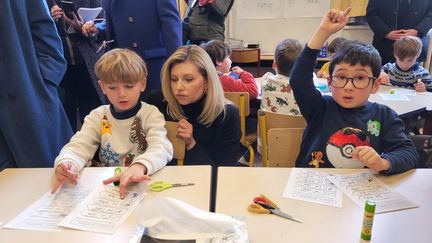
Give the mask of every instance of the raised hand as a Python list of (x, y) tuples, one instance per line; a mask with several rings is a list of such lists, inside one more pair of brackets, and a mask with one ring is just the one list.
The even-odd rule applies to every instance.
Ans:
[(331, 34), (335, 33), (343, 28), (348, 22), (349, 18), (349, 14), (351, 10), (351, 7), (349, 7), (344, 11), (340, 11), (332, 9), (329, 10), (321, 21), (320, 28), (325, 30), (329, 32)]
[(329, 10), (323, 18), (319, 26), (313, 35), (311, 39), (307, 44), (309, 48), (319, 50), (321, 48), (331, 35), (342, 29), (347, 23), (349, 18), (349, 14), (351, 10), (351, 6), (344, 11), (338, 11), (333, 9)]

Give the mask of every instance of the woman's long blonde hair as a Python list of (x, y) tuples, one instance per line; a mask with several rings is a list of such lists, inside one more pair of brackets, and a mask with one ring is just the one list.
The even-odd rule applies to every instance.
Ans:
[(204, 107), (201, 113), (198, 117), (198, 122), (209, 127), (215, 119), (223, 112), (225, 112), (225, 103), (224, 92), (220, 83), (216, 69), (207, 53), (201, 48), (195, 45), (181, 46), (172, 54), (164, 64), (162, 70), (161, 75), (162, 89), (163, 95), (168, 104), (167, 111), (170, 116), (178, 120), (186, 117), (180, 105), (176, 99), (171, 88), (171, 71), (174, 65), (186, 62), (190, 62), (198, 67), (199, 71), (204, 78), (204, 82), (207, 82), (208, 87), (204, 102)]

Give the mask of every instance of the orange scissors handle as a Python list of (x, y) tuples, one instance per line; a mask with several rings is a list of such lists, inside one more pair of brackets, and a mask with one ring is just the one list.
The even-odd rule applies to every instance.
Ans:
[(269, 214), (271, 213), (270, 210), (267, 209), (258, 204), (254, 203), (250, 204), (247, 208), (248, 211), (253, 213), (262, 214)]

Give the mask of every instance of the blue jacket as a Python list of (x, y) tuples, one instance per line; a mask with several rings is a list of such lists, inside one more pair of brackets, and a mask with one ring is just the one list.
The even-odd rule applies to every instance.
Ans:
[(66, 69), (66, 62), (62, 55), (63, 51), (61, 41), (55, 28), (54, 22), (49, 14), (46, 1), (11, 0), (9, 1), (0, 1), (1, 16), (0, 27), (0, 72), (1, 76), (0, 87), (0, 170), (6, 167), (16, 166), (21, 167), (52, 167), (55, 158), (64, 144), (72, 137), (72, 131), (57, 94), (57, 88)]
[(294, 64), (290, 77), (290, 83), (296, 100), (302, 114), (307, 122), (307, 127), (304, 133), (300, 151), (295, 165), (299, 167), (350, 167), (364, 167), (350, 156), (352, 150), (357, 146), (372, 146), (378, 154), (390, 162), (390, 169), (384, 174), (391, 174), (403, 172), (412, 168), (418, 163), (418, 155), (412, 142), (404, 133), (404, 125), (395, 112), (388, 107), (380, 104), (368, 102), (363, 106), (350, 109), (344, 108), (335, 102), (332, 96), (323, 95), (315, 88), (312, 75), (319, 50), (313, 50), (306, 46)]
[[(168, 57), (181, 45), (182, 37), (181, 21), (175, 0), (109, 0), (103, 0), (102, 5), (105, 11), (106, 23), (105, 32), (105, 39), (110, 40), (115, 39), (114, 45), (109, 47), (128, 48), (137, 52), (145, 61), (149, 72), (147, 89), (160, 89), (161, 85), (160, 80), (160, 72), (163, 64)], [(102, 24), (99, 28), (104, 28)]]

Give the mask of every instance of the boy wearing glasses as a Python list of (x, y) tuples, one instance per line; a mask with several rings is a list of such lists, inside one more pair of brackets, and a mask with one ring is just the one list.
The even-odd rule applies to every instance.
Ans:
[(320, 92), (315, 89), (313, 82), (313, 73), (318, 53), (327, 39), (346, 25), (350, 8), (343, 12), (332, 10), (328, 11), (318, 28), (294, 65), (291, 75), (291, 83), (294, 95), (301, 111), (308, 124), (304, 134), (300, 152), (296, 162), (297, 167), (307, 167), (362, 168), (366, 166), (374, 171), (381, 172), (388, 175), (405, 171), (414, 167), (418, 160), (418, 155), (414, 146), (404, 133), (404, 125), (395, 112), (386, 106), (375, 103), (368, 102), (369, 95), (378, 91), (380, 84), (379, 76), (381, 65), (381, 59), (378, 52), (370, 45), (357, 42), (348, 42), (336, 52), (330, 64), (328, 83), (332, 96), (322, 96)]

